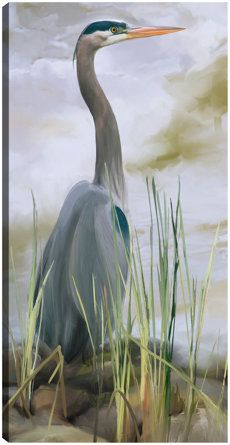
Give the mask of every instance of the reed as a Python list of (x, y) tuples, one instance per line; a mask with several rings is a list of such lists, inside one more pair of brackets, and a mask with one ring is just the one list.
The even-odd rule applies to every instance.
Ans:
[[(93, 370), (96, 372), (98, 391), (97, 403), (96, 408), (96, 414), (95, 418), (94, 427), (93, 442), (97, 442), (98, 415), (100, 406), (99, 403), (102, 392), (103, 382), (104, 358), (104, 347), (106, 331), (106, 325), (104, 317), (104, 310), (102, 305), (98, 307), (95, 290), (95, 284), (94, 277), (92, 277), (93, 297), (93, 305), (95, 325), (96, 329), (92, 330), (89, 316), (86, 311), (84, 305), (83, 300), (79, 292), (74, 276), (72, 276), (74, 286), (76, 293), (76, 298), (80, 307), (83, 318), (86, 324), (89, 336), (89, 341), (86, 347), (87, 348), (92, 351)], [(98, 343), (100, 343), (101, 348), (101, 352), (99, 355)]]
[[(227, 376), (227, 359), (222, 387), (218, 403), (214, 403), (205, 393), (203, 387), (197, 388), (197, 370), (206, 303), (211, 277), (214, 255), (218, 238), (219, 226), (217, 228), (205, 276), (200, 286), (192, 275), (189, 266), (189, 256), (187, 252), (179, 185), (175, 208), (171, 201), (167, 203), (166, 196), (161, 197), (157, 190), (155, 180), (146, 183), (149, 203), (150, 219), (149, 242), (150, 249), (149, 282), (145, 278), (143, 262), (139, 240), (135, 230), (131, 237), (129, 246), (122, 240), (127, 261), (129, 278), (127, 283), (121, 272), (118, 259), (118, 230), (122, 234), (111, 194), (112, 224), (114, 243), (115, 270), (117, 291), (115, 296), (110, 285), (104, 288), (102, 295), (96, 295), (94, 278), (92, 276), (94, 327), (84, 305), (84, 296), (79, 294), (77, 283), (72, 276), (78, 306), (85, 321), (89, 336), (88, 348), (91, 352), (94, 370), (97, 376), (98, 392), (97, 406), (94, 427), (94, 442), (97, 442), (98, 413), (100, 408), (100, 397), (103, 391), (104, 349), (106, 338), (109, 341), (114, 390), (111, 396), (110, 406), (115, 398), (117, 417), (117, 428), (116, 441), (121, 442), (129, 442), (131, 422), (133, 423), (138, 441), (149, 442), (170, 442), (172, 389), (171, 372), (176, 373), (179, 378), (187, 384), (187, 391), (184, 403), (184, 421), (178, 434), (178, 441), (189, 441), (189, 437), (192, 419), (200, 401), (205, 405), (212, 427), (211, 431), (216, 441), (221, 437), (223, 424), (227, 419), (222, 407), (223, 394)], [(35, 305), (34, 298), (37, 263), (37, 215), (36, 206), (33, 197), (33, 257), (27, 304), (26, 325), (26, 335), (23, 334), (23, 317), (18, 296), (17, 301), (21, 339), (21, 353), (14, 340), (12, 341), (19, 389), (3, 410), (9, 409), (19, 396), (26, 411), (30, 416), (30, 402), (32, 395), (34, 377), (48, 363), (49, 357), (36, 368), (41, 320), (36, 337), (36, 325), (39, 313), (43, 307), (43, 293), (52, 265), (43, 281)], [(173, 361), (174, 344), (177, 313), (177, 300), (180, 293), (184, 303), (184, 312), (187, 334), (188, 356), (188, 366), (186, 370), (178, 368)], [(49, 359), (56, 357), (57, 365), (49, 381), (59, 372), (56, 394), (61, 386), (64, 416), (66, 413), (63, 374), (63, 357), (59, 346), (51, 355)], [(130, 394), (133, 385), (138, 396), (142, 418), (142, 429), (140, 434)], [(132, 347), (135, 343), (140, 352), (139, 366), (133, 363)], [(128, 308), (125, 320), (123, 314), (123, 294), (125, 294)], [(134, 323), (138, 330), (138, 339), (133, 334)], [(51, 426), (55, 403), (55, 398), (49, 421)], [(13, 272), (15, 277), (15, 269), (12, 255)]]
[[(173, 214), (172, 203), (170, 209), (170, 218), (166, 203), (166, 198), (164, 197), (163, 209), (153, 180), (151, 196), (149, 186), (147, 182), (147, 188), (149, 200), (151, 221), (150, 232), (150, 247), (151, 251), (150, 270), (150, 283), (148, 292), (143, 270), (143, 263), (137, 233), (131, 243), (130, 255), (128, 260), (130, 280), (130, 285), (126, 286), (126, 293), (134, 304), (139, 333), (139, 344), (141, 357), (140, 361), (141, 375), (139, 388), (143, 422), (142, 427), (142, 441), (166, 441), (168, 437), (170, 424), (171, 376), (171, 368), (166, 364), (172, 360), (176, 311), (177, 287), (177, 277), (179, 261), (178, 256), (178, 241), (179, 231), (178, 226), (179, 216), (179, 194), (175, 215)], [(158, 356), (156, 352), (158, 348), (156, 334), (156, 320), (153, 267), (153, 207), (155, 212), (158, 242), (158, 258), (157, 275), (161, 314), (160, 351)], [(174, 248), (173, 265), (170, 277), (169, 252), (169, 221), (171, 221), (173, 232)], [(154, 355), (150, 354), (148, 349), (151, 339), (151, 326), (153, 334), (153, 347)], [(132, 339), (131, 331), (126, 329), (123, 333), (124, 338)]]
[[(211, 250), (206, 273), (199, 288), (195, 279), (190, 275), (188, 260), (181, 207), (180, 208), (180, 219), (181, 235), (183, 250), (183, 265), (186, 272), (184, 281), (183, 273), (180, 268), (180, 273), (181, 287), (183, 296), (185, 317), (186, 317), (187, 334), (189, 354), (188, 373), (189, 376), (194, 385), (196, 384), (198, 361), (200, 345), (203, 323), (205, 315), (205, 309), (209, 286), (210, 285), (213, 262), (218, 236), (220, 226), (218, 225)], [(188, 385), (185, 403), (185, 409), (186, 413), (183, 434), (183, 441), (188, 441), (188, 438), (192, 417), (198, 405), (198, 400), (192, 387)], [(205, 380), (207, 372), (204, 375), (203, 385)], [(183, 284), (185, 280), (187, 284)]]
[[(61, 387), (63, 413), (66, 418), (66, 409), (65, 392), (63, 374), (64, 359), (59, 345), (42, 363), (38, 364), (38, 355), (40, 334), (42, 317), (43, 305), (44, 289), (50, 274), (52, 267), (50, 267), (42, 281), (37, 293), (37, 297), (35, 302), (35, 295), (37, 268), (37, 210), (34, 197), (32, 192), (33, 212), (33, 233), (32, 237), (33, 241), (32, 259), (32, 263), (27, 300), (27, 309), (24, 324), (20, 300), (17, 290), (16, 274), (12, 249), (11, 250), (11, 261), (16, 292), (16, 300), (19, 320), (20, 340), (20, 347), (15, 340), (11, 328), (9, 333), (11, 338), (11, 343), (14, 357), (16, 374), (18, 390), (15, 393), (3, 408), (3, 413), (10, 409), (20, 396), (22, 407), (28, 417), (31, 417), (30, 407), (33, 393), (33, 383), (36, 376), (45, 366), (54, 359), (57, 363), (56, 367), (51, 376), (48, 383), (52, 381), (59, 371), (59, 378), (56, 393), (56, 398), (59, 387)], [(55, 397), (49, 420), (49, 426), (51, 425), (56, 399)], [(25, 326), (25, 330), (23, 330), (23, 323)], [(39, 320), (39, 313), (41, 315)]]
[[(130, 280), (126, 283), (117, 262), (116, 268), (117, 286), (117, 295), (113, 295), (111, 288), (104, 290), (102, 311), (107, 331), (110, 346), (114, 385), (114, 391), (111, 401), (115, 396), (117, 412), (117, 442), (126, 441), (130, 419), (137, 425), (133, 408), (129, 401), (130, 382), (134, 380), (139, 396), (143, 420), (141, 442), (167, 442), (170, 438), (170, 415), (172, 391), (171, 372), (175, 372), (181, 380), (187, 382), (187, 393), (185, 401), (185, 420), (179, 433), (180, 440), (188, 441), (192, 417), (196, 410), (200, 399), (216, 419), (223, 415), (219, 402), (218, 406), (200, 389), (196, 385), (197, 367), (207, 294), (211, 278), (213, 259), (218, 237), (219, 226), (218, 225), (210, 256), (207, 271), (199, 289), (196, 281), (190, 274), (180, 197), (180, 182), (175, 210), (171, 201), (168, 207), (165, 194), (161, 200), (153, 178), (151, 185), (147, 180), (147, 189), (150, 213), (150, 284), (146, 283), (140, 246), (137, 233), (132, 236), (128, 250), (123, 239)], [(173, 358), (178, 292), (182, 294), (187, 332), (189, 359), (187, 372), (173, 365)], [(131, 352), (132, 342), (140, 347), (140, 380), (135, 374)], [(121, 237), (122, 232), (114, 211), (113, 220), (114, 254), (116, 258), (118, 248), (116, 227), (119, 227)], [(122, 297), (123, 290), (128, 303), (127, 319), (124, 324)], [(157, 340), (157, 316), (156, 306), (157, 298), (160, 304), (160, 335)], [(138, 324), (139, 340), (135, 338), (132, 333), (134, 321)], [(77, 293), (91, 338), (90, 332), (81, 297)], [(154, 246), (154, 233), (156, 237), (157, 250)], [(110, 194), (112, 210), (114, 205)], [(135, 317), (131, 315), (134, 309)]]
[[(115, 327), (114, 338), (110, 332), (110, 345), (112, 350), (117, 339), (127, 345), (127, 351), (130, 351), (130, 342), (135, 341), (132, 335), (133, 320), (131, 318), (131, 305), (134, 305), (135, 315), (139, 333), (139, 341), (135, 343), (140, 346), (140, 381), (139, 388), (143, 422), (142, 427), (142, 441), (156, 441), (165, 442), (169, 440), (170, 432), (170, 412), (172, 392), (171, 377), (172, 369), (187, 385), (187, 395), (185, 401), (185, 419), (180, 436), (184, 441), (188, 441), (192, 417), (198, 407), (198, 401), (202, 400), (215, 417), (225, 416), (214, 402), (196, 386), (196, 382), (199, 351), (207, 296), (210, 283), (214, 254), (218, 238), (219, 226), (217, 228), (205, 276), (199, 289), (196, 281), (190, 273), (185, 237), (180, 196), (180, 182), (175, 210), (171, 201), (169, 207), (165, 196), (161, 200), (153, 178), (151, 188), (147, 180), (147, 189), (150, 212), (150, 282), (148, 286), (143, 271), (143, 264), (139, 242), (136, 231), (131, 241), (130, 254), (127, 258), (129, 273), (129, 282), (124, 284), (126, 296), (129, 300), (128, 327), (124, 328), (121, 337)], [(179, 292), (183, 295), (184, 308), (187, 330), (189, 361), (186, 373), (173, 365), (173, 355), (175, 331), (177, 308), (177, 297)], [(124, 363), (125, 354), (121, 360), (114, 361), (114, 375), (117, 375), (117, 369), (129, 370), (133, 369), (132, 365), (131, 354), (127, 353), (128, 363)], [(116, 323), (120, 326), (122, 317), (120, 304), (113, 305), (113, 315)], [(156, 335), (157, 313), (155, 308), (157, 298), (160, 303), (160, 339)], [(124, 414), (124, 409), (119, 413), (120, 417), (118, 440), (124, 439), (124, 434), (120, 431)], [(128, 402), (129, 386), (119, 388)], [(154, 250), (154, 233), (156, 234), (157, 248), (157, 254)], [(115, 389), (117, 392), (119, 381), (115, 381)], [(157, 271), (154, 275), (154, 266)]]

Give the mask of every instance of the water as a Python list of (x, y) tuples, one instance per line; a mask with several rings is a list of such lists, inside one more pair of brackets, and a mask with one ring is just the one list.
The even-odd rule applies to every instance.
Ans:
[[(223, 362), (226, 349), (227, 317), (227, 196), (226, 114), (227, 110), (227, 6), (223, 3), (16, 3), (10, 3), (10, 236), (17, 272), (17, 287), (24, 305), (31, 263), (32, 209), (31, 188), (35, 196), (39, 215), (39, 234), (41, 247), (43, 246), (55, 222), (64, 199), (73, 184), (83, 179), (91, 180), (94, 172), (95, 157), (94, 130), (92, 119), (81, 97), (72, 63), (73, 52), (78, 36), (85, 25), (95, 20), (115, 18), (136, 26), (160, 25), (186, 27), (183, 32), (151, 39), (138, 40), (105, 48), (96, 55), (96, 70), (99, 80), (109, 99), (116, 115), (120, 131), (128, 196), (129, 217), (139, 236), (145, 271), (147, 278), (150, 257), (148, 228), (150, 222), (145, 178), (154, 176), (158, 189), (175, 200), (180, 176), (182, 191), (182, 203), (190, 266), (194, 276), (201, 280), (205, 273), (216, 226), (220, 222), (221, 226), (206, 314), (202, 344), (202, 358), (206, 364), (214, 343), (218, 337), (218, 355)], [(15, 287), (11, 279), (10, 288), (10, 318), (14, 333), (18, 334), (18, 325), (15, 307)], [(179, 346), (186, 342), (183, 310), (180, 302), (176, 333)]]

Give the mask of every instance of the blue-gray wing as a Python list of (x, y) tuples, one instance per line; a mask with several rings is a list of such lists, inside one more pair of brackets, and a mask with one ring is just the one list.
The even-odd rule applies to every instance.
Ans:
[[(125, 281), (127, 276), (127, 256), (129, 248), (129, 235), (128, 226), (124, 213), (117, 207), (112, 207), (108, 194), (103, 188), (85, 182), (76, 185), (67, 197), (60, 213), (58, 220), (45, 249), (37, 282), (37, 290), (41, 283), (41, 280), (46, 274), (51, 264), (53, 264), (44, 292), (44, 301), (42, 319), (41, 338), (52, 348), (60, 344), (66, 360), (68, 361), (82, 351), (88, 342), (88, 334), (83, 315), (73, 280), (74, 279), (86, 313), (92, 335), (96, 342), (100, 343), (101, 331), (101, 312), (102, 296), (106, 289), (107, 296), (114, 297), (115, 303), (123, 291), (122, 281), (119, 276), (121, 272)], [(96, 296), (98, 320), (98, 326), (95, 321), (94, 295)]]
[[(123, 213), (119, 208), (119, 218), (117, 217), (118, 207), (115, 207), (115, 213), (107, 194), (103, 195), (96, 188), (88, 197), (87, 203), (82, 212), (74, 234), (70, 259), (70, 283), (73, 276), (85, 310), (93, 338), (97, 338), (96, 343), (100, 343), (101, 329), (101, 306), (105, 292), (110, 310), (111, 322), (113, 324), (112, 298), (116, 304), (123, 297), (124, 291), (123, 280), (126, 281), (128, 268), (127, 261), (127, 257), (129, 250), (129, 234), (127, 220), (124, 231), (124, 223), (120, 228), (121, 214), (125, 217)], [(80, 313), (82, 313), (82, 309), (77, 298), (77, 305)], [(97, 305), (95, 314), (94, 300), (94, 296)], [(95, 323), (95, 316), (98, 315), (98, 323)], [(73, 292), (74, 294), (74, 287), (72, 287)]]
[[(44, 291), (44, 300), (42, 314), (41, 331), (40, 336), (43, 341), (52, 349), (60, 344), (63, 352), (67, 361), (77, 354), (85, 344), (87, 338), (87, 334), (84, 329), (85, 325), (73, 299), (71, 288), (69, 281), (69, 257), (72, 246), (73, 236), (83, 208), (89, 188), (89, 183), (84, 181), (75, 185), (68, 195), (64, 203), (57, 221), (44, 250), (38, 271), (35, 294), (36, 299), (43, 280), (52, 265)], [(39, 319), (37, 326), (39, 326)]]

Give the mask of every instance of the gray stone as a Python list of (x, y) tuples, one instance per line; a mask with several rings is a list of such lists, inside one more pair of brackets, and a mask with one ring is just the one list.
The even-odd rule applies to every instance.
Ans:
[(185, 417), (184, 413), (171, 417), (171, 422), (169, 442), (177, 442), (200, 443), (207, 442), (205, 443), (215, 442), (213, 443), (227, 442), (227, 424), (226, 419), (219, 417), (215, 417), (213, 412), (211, 416), (205, 408), (198, 408), (192, 416), (191, 422), (187, 437), (184, 435)]
[[(79, 369), (79, 364), (75, 372), (71, 368), (71, 372), (66, 368), (64, 372), (65, 382), (69, 385), (78, 388), (84, 389), (94, 394), (98, 394), (99, 390), (98, 385), (98, 377), (97, 372), (93, 369), (92, 365), (81, 365)], [(113, 379), (113, 373), (112, 369), (111, 362), (105, 362), (103, 372), (99, 372), (100, 378), (102, 381), (102, 392), (112, 392), (114, 388)]]
[(10, 409), (8, 413), (3, 416), (3, 436), (7, 441), (11, 441), (11, 437), (14, 435), (20, 434), (24, 432), (29, 431), (34, 428), (34, 423), (32, 417), (31, 419), (27, 418), (21, 413), (19, 408), (14, 407)]
[[(80, 443), (88, 443), (93, 441), (93, 437), (91, 433), (81, 430), (81, 429), (70, 426), (57, 425), (53, 425), (48, 429), (47, 427), (37, 426), (34, 429), (27, 432), (15, 435), (11, 437), (11, 441), (14, 442), (24, 443), (25, 442), (58, 442), (67, 443), (71, 442)], [(98, 436), (97, 441), (100, 442), (107, 442), (103, 439)]]
[[(90, 407), (90, 400), (89, 396), (87, 392), (83, 390), (79, 390), (65, 385), (66, 402), (67, 410), (67, 418), (75, 415), (79, 415)], [(39, 387), (34, 393), (31, 406), (33, 413), (37, 413), (41, 410), (46, 410), (50, 411), (52, 407), (54, 401), (56, 389), (55, 383), (50, 385), (44, 385)], [(62, 417), (63, 413), (62, 401), (60, 388), (59, 388), (56, 402), (54, 410), (55, 415)]]
[[(112, 442), (116, 440), (116, 428), (117, 424), (116, 409), (114, 406), (108, 412), (108, 406), (104, 406), (104, 407), (100, 409), (98, 415), (98, 419), (97, 434), (102, 437), (106, 439), (108, 442)], [(89, 431), (93, 434), (95, 422), (96, 412), (96, 408), (90, 408), (87, 412), (80, 416), (75, 418), (72, 423), (77, 427)]]
[[(105, 439), (109, 442), (113, 442), (116, 441), (117, 421), (116, 407), (113, 404), (110, 410), (108, 404), (99, 409), (98, 416), (97, 430), (97, 434)], [(94, 429), (96, 414), (96, 408), (90, 408), (87, 412), (80, 416), (72, 420), (73, 424), (79, 428), (89, 431), (93, 433)], [(136, 441), (136, 433), (133, 422), (129, 417), (129, 426), (127, 429), (127, 442), (131, 442)]]
[(172, 384), (172, 388), (170, 406), (170, 415), (177, 414), (181, 413), (184, 409), (185, 404), (184, 403), (184, 399), (181, 395), (179, 387), (177, 384), (175, 385)]

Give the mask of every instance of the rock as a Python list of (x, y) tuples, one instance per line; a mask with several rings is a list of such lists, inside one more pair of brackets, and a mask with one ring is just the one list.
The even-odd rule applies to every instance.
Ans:
[[(71, 386), (87, 390), (87, 391), (96, 395), (99, 392), (98, 387), (98, 378), (97, 374), (92, 365), (86, 364), (82, 365), (76, 364), (75, 373), (73, 368), (65, 367), (64, 374), (65, 382)], [(104, 372), (100, 371), (100, 378), (102, 381), (102, 392), (108, 392), (112, 393), (114, 389), (113, 374), (112, 366), (111, 361), (105, 361), (103, 371)], [(140, 376), (140, 367), (134, 365), (133, 367), (137, 380)], [(130, 385), (134, 384), (133, 376), (131, 374), (130, 379)]]
[[(65, 382), (71, 386), (78, 388), (84, 389), (94, 394), (98, 394), (99, 391), (98, 386), (98, 377), (96, 372), (91, 365), (82, 365), (77, 367), (74, 375), (73, 369), (67, 371), (67, 368), (65, 368), (64, 376), (65, 378)], [(102, 388), (102, 392), (112, 392), (114, 388), (113, 379), (113, 374), (111, 362), (105, 362), (103, 372), (100, 373), (100, 378), (102, 378), (103, 383)]]
[[(196, 386), (201, 389), (209, 397), (217, 404), (220, 397), (221, 391), (223, 391), (223, 399), (222, 408), (227, 410), (227, 396), (228, 388), (226, 383), (223, 388), (223, 382), (217, 379), (205, 378), (205, 379), (198, 377), (196, 379)], [(177, 373), (172, 372), (171, 377), (172, 386), (178, 386), (181, 398), (184, 399), (186, 398), (187, 390), (187, 383), (176, 374)], [(199, 400), (202, 401), (202, 399)]]
[(171, 425), (170, 429), (169, 442), (180, 442), (197, 443), (208, 442), (206, 443), (215, 442), (213, 443), (227, 442), (227, 423), (223, 418), (210, 416), (207, 412), (205, 408), (198, 408), (192, 417), (191, 422), (190, 429), (189, 427), (188, 437), (184, 436), (185, 415), (186, 414), (182, 413), (176, 416), (171, 416)]
[[(116, 410), (115, 406), (111, 407), (110, 411), (108, 411), (108, 405), (103, 407), (99, 411), (98, 415), (98, 419), (97, 434), (105, 439), (109, 442), (113, 442), (116, 441), (116, 429), (117, 423)], [(93, 434), (96, 414), (96, 408), (90, 408), (87, 412), (78, 417), (76, 417), (72, 423), (77, 427), (89, 431)]]
[[(90, 400), (89, 396), (87, 392), (83, 390), (79, 390), (65, 385), (66, 400), (67, 408), (67, 417), (79, 415), (85, 411), (90, 405)], [(56, 388), (56, 385), (52, 384), (50, 385), (44, 385), (39, 387), (34, 393), (32, 401), (32, 412), (37, 413), (41, 410), (50, 411), (52, 407), (54, 400)], [(63, 412), (61, 395), (60, 388), (59, 389), (58, 394), (54, 411), (55, 415), (63, 417)]]
[(24, 432), (28, 431), (34, 428), (34, 425), (33, 418), (29, 419), (22, 415), (19, 408), (13, 407), (3, 417), (3, 436), (7, 441), (11, 441), (11, 437), (14, 435), (20, 434)]
[(218, 412), (214, 414), (211, 410), (212, 409), (207, 409), (207, 413), (209, 425), (208, 432), (208, 441), (214, 443), (223, 442), (223, 443), (227, 442), (228, 438), (228, 422), (227, 409), (224, 413), (222, 412)]
[[(112, 442), (116, 441), (117, 419), (116, 408), (115, 403), (109, 410), (109, 405), (106, 405), (99, 409), (98, 418), (97, 431), (97, 435), (104, 438), (107, 442)], [(76, 418), (72, 420), (72, 423), (79, 428), (89, 431), (93, 434), (95, 422), (96, 414), (96, 408), (90, 408), (87, 412)], [(127, 442), (132, 442), (136, 441), (136, 433), (133, 422), (129, 416), (129, 422), (127, 430)]]
[(192, 417), (191, 427), (190, 430), (188, 438), (189, 443), (190, 442), (209, 442), (208, 439), (208, 434), (209, 424), (206, 411), (204, 408), (201, 408), (196, 411)]
[[(85, 443), (93, 441), (93, 437), (91, 433), (81, 430), (81, 429), (70, 426), (55, 425), (57, 426), (51, 426), (49, 429), (45, 427), (39, 426), (36, 427), (31, 431), (15, 435), (11, 439), (12, 442), (17, 442), (21, 443), (28, 442), (61, 442), (65, 443), (72, 442), (79, 443), (83, 442)], [(96, 442), (107, 442), (102, 438), (98, 437)]]
[[(140, 396), (140, 389), (134, 386), (130, 388), (129, 397), (129, 401), (133, 410), (138, 426), (140, 427), (142, 423), (142, 410)], [(170, 407), (170, 415), (174, 414), (178, 414), (182, 412), (184, 408), (184, 400), (180, 395), (180, 391), (177, 384), (172, 387), (172, 391)]]
[[(51, 413), (46, 410), (40, 410), (35, 416), (31, 416), (31, 418), (27, 418), (24, 414), (21, 408), (17, 406), (13, 406), (9, 411), (9, 412), (4, 415), (3, 420), (3, 437), (8, 441), (12, 441), (12, 437), (19, 435), (23, 433), (28, 433), (32, 430), (38, 425), (42, 425), (43, 426), (48, 427), (49, 417)], [(57, 425), (72, 426), (69, 422), (61, 416), (56, 413), (54, 413), (52, 420), (52, 425)]]
[(183, 431), (185, 423), (185, 414), (183, 413), (177, 416), (172, 416), (171, 419), (170, 438), (170, 442), (208, 442), (207, 438), (208, 430), (208, 421), (207, 417), (206, 410), (202, 408), (197, 410), (193, 415), (191, 420), (191, 424), (189, 429), (188, 438), (185, 437)]
[[(57, 361), (54, 359), (52, 359), (43, 367), (35, 377), (34, 380), (34, 389), (36, 389), (40, 387), (40, 386), (48, 383), (49, 379), (53, 373), (57, 365)], [(57, 383), (57, 382), (59, 378), (59, 371), (55, 376), (52, 381), (53, 383)], [(44, 361), (47, 357), (42, 356), (42, 361)]]
[(49, 357), (52, 352), (51, 348), (47, 345), (40, 339), (39, 338), (38, 345), (38, 349), (39, 355), (40, 355), (42, 360), (43, 360)]
[[(37, 411), (33, 417), (34, 423), (39, 426), (48, 426), (49, 422), (50, 414), (50, 410), (44, 409), (45, 410), (41, 409)], [(52, 421), (52, 425), (60, 425), (71, 426), (71, 423), (67, 420), (69, 419), (65, 419), (63, 415), (61, 415), (58, 413), (54, 412), (53, 414)]]
[(174, 386), (172, 386), (171, 398), (170, 405), (170, 415), (177, 414), (181, 413), (184, 409), (184, 398), (181, 397), (180, 391), (178, 386), (177, 384)]

